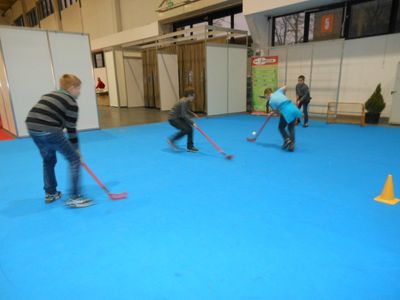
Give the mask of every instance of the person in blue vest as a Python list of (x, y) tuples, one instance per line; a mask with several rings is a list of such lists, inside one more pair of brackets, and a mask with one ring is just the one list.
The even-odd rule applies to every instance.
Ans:
[(291, 100), (285, 95), (286, 87), (284, 86), (273, 92), (272, 89), (266, 89), (265, 94), (271, 108), (275, 114), (279, 112), (280, 116), (279, 127), (280, 134), (282, 135), (284, 142), (282, 146), (283, 149), (287, 149), (292, 152), (294, 151), (295, 147), (295, 127), (296, 119), (301, 117), (301, 112)]

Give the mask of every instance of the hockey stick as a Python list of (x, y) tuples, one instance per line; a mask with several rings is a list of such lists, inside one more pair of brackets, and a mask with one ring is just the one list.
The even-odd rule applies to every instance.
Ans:
[(97, 177), (90, 169), (86, 164), (86, 163), (81, 160), (81, 163), (82, 165), (93, 178), (98, 184), (108, 195), (111, 200), (120, 200), (125, 198), (129, 195), (128, 194), (127, 192), (116, 194), (111, 193)]
[(226, 159), (231, 160), (233, 159), (233, 155), (226, 154), (216, 143), (212, 140), (211, 139), (195, 122), (193, 125), (209, 142), (226, 158)]
[(261, 133), (270, 119), (272, 115), (271, 113), (269, 114), (268, 115), (266, 119), (262, 125), (258, 132), (256, 132), (255, 136), (251, 137), (247, 137), (247, 141), (251, 142), (255, 142), (258, 137)]

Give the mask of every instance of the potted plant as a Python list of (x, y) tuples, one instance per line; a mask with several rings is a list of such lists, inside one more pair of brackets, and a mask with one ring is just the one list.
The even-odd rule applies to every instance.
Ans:
[(374, 92), (370, 97), (365, 103), (365, 108), (367, 112), (365, 115), (365, 121), (366, 123), (375, 124), (379, 124), (380, 114), (382, 112), (386, 105), (384, 101), (383, 97), (381, 93), (381, 84), (378, 84)]

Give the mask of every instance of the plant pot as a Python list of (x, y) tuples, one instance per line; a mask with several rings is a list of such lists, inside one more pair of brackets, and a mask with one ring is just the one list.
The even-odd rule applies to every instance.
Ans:
[(365, 112), (365, 122), (369, 124), (378, 124), (379, 122), (380, 117), (380, 113), (367, 112), (366, 114)]

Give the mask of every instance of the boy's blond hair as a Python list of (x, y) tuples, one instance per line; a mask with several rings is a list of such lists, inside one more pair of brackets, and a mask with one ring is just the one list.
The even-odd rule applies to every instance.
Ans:
[(65, 74), (61, 76), (59, 82), (60, 88), (67, 90), (72, 87), (77, 87), (81, 86), (81, 80), (76, 76), (72, 74)]

